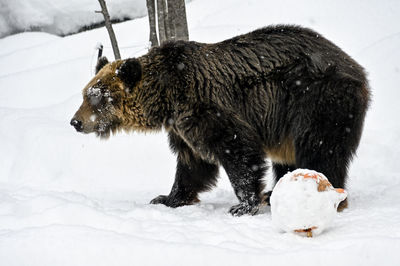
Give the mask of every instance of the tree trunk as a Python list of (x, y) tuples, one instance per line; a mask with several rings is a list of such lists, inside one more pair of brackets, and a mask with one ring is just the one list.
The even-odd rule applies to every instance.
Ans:
[[(158, 35), (160, 43), (161, 44), (167, 40), (188, 40), (189, 38), (186, 14), (185, 0), (157, 0), (157, 9)], [(147, 4), (149, 12), (149, 16), (150, 28), (151, 33), (150, 40), (151, 40), (153, 34), (156, 30), (155, 19), (153, 15), (151, 15), (151, 10), (154, 11), (154, 0), (147, 0)], [(154, 46), (153, 40), (151, 45)]]
[(167, 23), (168, 19), (168, 15), (166, 7), (166, 0), (157, 0), (157, 8), (158, 24), (159, 38), (160, 44), (161, 44), (167, 40), (169, 35), (168, 34), (168, 28)]
[(169, 0), (167, 1), (168, 13), (168, 24), (170, 28), (170, 32), (171, 34), (169, 38), (169, 39), (178, 40), (187, 40), (189, 39), (188, 32), (187, 20), (186, 16), (185, 1), (183, 0)]
[(121, 59), (121, 58), (117, 42), (112, 26), (110, 19), (110, 17), (107, 9), (106, 4), (104, 0), (98, 0), (100, 4), (102, 10), (101, 13), (103, 14), (105, 21), (105, 25), (109, 34), (114, 54), (116, 60)]
[(175, 23), (175, 39), (178, 40), (186, 40), (186, 42), (189, 38), (187, 21), (186, 14), (185, 4), (185, 0), (175, 0), (176, 2), (176, 6)]
[(159, 43), (158, 43), (156, 27), (156, 21), (155, 4), (155, 0), (146, 0), (147, 7), (149, 20), (150, 28), (150, 36), (149, 38), (151, 43), (151, 47), (158, 46)]
[(176, 0), (167, 0), (167, 13), (168, 15), (166, 23), (168, 32), (168, 40), (175, 40), (176, 35), (175, 30), (175, 25), (176, 11), (177, 13), (176, 6)]

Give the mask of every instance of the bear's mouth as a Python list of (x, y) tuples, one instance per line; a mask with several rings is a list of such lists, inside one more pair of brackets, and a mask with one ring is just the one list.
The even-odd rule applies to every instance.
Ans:
[(109, 138), (111, 134), (110, 133), (111, 131), (100, 132), (96, 131), (95, 133), (97, 134), (95, 135), (101, 139), (107, 139)]
[(96, 136), (102, 138), (102, 139), (106, 139), (110, 137), (111, 129), (111, 124), (109, 123), (104, 122), (100, 122), (100, 123), (96, 125), (95, 130)]
[(117, 130), (118, 126), (118, 123), (115, 122), (101, 121), (95, 126), (95, 130), (96, 136), (101, 138), (102, 139), (107, 139), (110, 137), (111, 133), (113, 133)]

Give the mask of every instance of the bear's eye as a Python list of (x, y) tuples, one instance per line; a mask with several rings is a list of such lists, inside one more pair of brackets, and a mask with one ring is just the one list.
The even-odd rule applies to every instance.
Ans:
[(94, 87), (90, 87), (87, 92), (87, 95), (91, 105), (94, 106), (98, 105), (100, 102), (102, 97), (102, 93), (100, 88), (98, 87), (92, 86)]

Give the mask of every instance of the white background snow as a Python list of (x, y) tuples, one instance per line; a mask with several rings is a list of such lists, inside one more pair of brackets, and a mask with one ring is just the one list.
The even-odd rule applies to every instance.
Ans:
[[(336, 43), (366, 68), (374, 95), (358, 154), (352, 165), (348, 184), (349, 208), (338, 215), (332, 226), (316, 238), (309, 239), (277, 232), (272, 225), (269, 208), (255, 216), (233, 217), (227, 213), (229, 207), (237, 202), (226, 176), (222, 173), (218, 187), (212, 191), (201, 195), (201, 204), (174, 209), (147, 203), (158, 194), (168, 194), (173, 182), (175, 159), (169, 151), (165, 134), (120, 134), (107, 141), (101, 141), (93, 136), (77, 134), (68, 123), (81, 102), (81, 90), (93, 75), (96, 53), (94, 47), (99, 41), (105, 45), (105, 53), (109, 58), (113, 58), (106, 29), (102, 28), (63, 38), (45, 33), (23, 33), (0, 39), (0, 265), (8, 266), (17, 265), (232, 265), (307, 265), (399, 265), (400, 261), (400, 121), (399, 93), (400, 74), (400, 2), (395, 0), (277, 1), (235, 0), (194, 0), (187, 5), (190, 39), (203, 42), (216, 42), (269, 24), (292, 23), (311, 27)], [(146, 17), (114, 26), (123, 57), (138, 56), (146, 52), (148, 44), (148, 21)], [(11, 6), (13, 1), (0, 1)]]

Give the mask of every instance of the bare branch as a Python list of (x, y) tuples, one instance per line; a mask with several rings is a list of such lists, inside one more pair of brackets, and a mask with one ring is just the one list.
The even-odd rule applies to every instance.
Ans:
[(98, 51), (98, 55), (97, 59), (101, 58), (102, 56), (103, 50), (103, 46), (100, 42), (97, 47)]
[(102, 9), (101, 13), (103, 14), (105, 21), (105, 25), (109, 34), (114, 54), (114, 56), (116, 60), (121, 59), (121, 58), (117, 42), (112, 26), (110, 19), (110, 18), (106, 5), (105, 0), (98, 0)]

